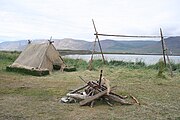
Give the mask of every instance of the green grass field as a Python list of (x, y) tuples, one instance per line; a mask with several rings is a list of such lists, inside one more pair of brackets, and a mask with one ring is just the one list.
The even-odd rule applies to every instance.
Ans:
[[(155, 67), (147, 67), (141, 64), (137, 65), (131, 64), (116, 65), (119, 63), (112, 63), (108, 65), (104, 66), (96, 61), (95, 67), (93, 71), (86, 70), (88, 64), (81, 60), (76, 60), (73, 64), (73, 60), (64, 60), (69, 64), (67, 65), (75, 66), (79, 69), (75, 72), (64, 72), (56, 71), (51, 73), (51, 75), (39, 77), (11, 72), (8, 72), (5, 70), (6, 66), (11, 64), (16, 58), (18, 54), (16, 53), (0, 53), (0, 119), (3, 120), (22, 120), (26, 119), (35, 120), (57, 120), (118, 120), (144, 120), (148, 119), (153, 120), (159, 119), (157, 120), (180, 120), (180, 75), (179, 68), (175, 71), (174, 72), (174, 76), (172, 79), (169, 75), (168, 71), (164, 71), (165, 78), (161, 78), (157, 77), (158, 71)], [(117, 85), (118, 87), (114, 92), (118, 94), (127, 95), (132, 95), (136, 97), (142, 105), (135, 104), (130, 106), (122, 105), (115, 103), (113, 107), (108, 106), (106, 103), (100, 102), (96, 102), (93, 108), (86, 106), (81, 107), (78, 103), (68, 104), (63, 104), (59, 102), (60, 98), (66, 95), (69, 91), (85, 84), (80, 80), (78, 76), (81, 76), (88, 81), (89, 80), (97, 80), (99, 77), (99, 71), (103, 68), (103, 75), (110, 80), (111, 86)]]

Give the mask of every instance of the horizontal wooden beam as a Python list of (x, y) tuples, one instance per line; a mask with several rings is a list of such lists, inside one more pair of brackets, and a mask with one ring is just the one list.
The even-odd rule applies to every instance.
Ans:
[(118, 35), (106, 34), (102, 34), (96, 33), (94, 35), (98, 36), (96, 35), (101, 36), (107, 36), (120, 37), (128, 37), (141, 38), (161, 38), (161, 36), (142, 36), (128, 35)]

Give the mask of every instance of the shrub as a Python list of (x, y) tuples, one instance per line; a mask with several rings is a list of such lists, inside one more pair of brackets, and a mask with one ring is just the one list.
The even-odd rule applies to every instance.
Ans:
[(111, 60), (109, 63), (110, 66), (114, 65), (112, 66), (123, 66), (127, 67), (131, 69), (138, 69), (144, 67), (146, 67), (145, 63), (141, 61), (133, 62), (127, 62), (121, 61)]
[(16, 60), (20, 53), (21, 52), (17, 52), (15, 51), (11, 52), (1, 51), (0, 54), (0, 60), (16, 61), (14, 60)]
[(158, 65), (159, 63), (159, 66), (158, 77), (165, 78), (165, 75), (164, 77), (163, 73), (165, 70), (165, 65), (163, 60), (161, 59), (160, 58)]
[(81, 59), (76, 59), (64, 58), (64, 60), (65, 64), (69, 67), (74, 67), (78, 69), (87, 69), (88, 63), (85, 61)]

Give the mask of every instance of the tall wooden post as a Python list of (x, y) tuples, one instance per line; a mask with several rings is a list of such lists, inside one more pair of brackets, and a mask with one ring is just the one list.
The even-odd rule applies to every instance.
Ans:
[(161, 39), (162, 47), (163, 57), (165, 65), (166, 67), (166, 62), (165, 53), (164, 42), (163, 38), (164, 40), (162, 30), (160, 27), (160, 31)]
[(102, 56), (102, 58), (105, 65), (105, 61), (104, 56), (102, 50), (102, 49), (98, 35), (98, 34), (93, 18), (92, 20), (95, 31), (96, 38), (98, 41), (99, 46)]

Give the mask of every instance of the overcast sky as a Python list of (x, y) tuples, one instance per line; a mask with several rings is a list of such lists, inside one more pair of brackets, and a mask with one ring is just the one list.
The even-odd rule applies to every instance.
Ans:
[[(54, 39), (71, 38), (92, 41), (94, 41), (94, 29), (92, 23), (92, 18), (94, 19), (97, 29), (99, 33), (117, 34), (140, 35), (159, 35), (159, 28), (162, 27), (164, 35), (180, 35), (180, 0), (0, 0), (0, 41), (30, 39), (37, 39), (44, 38), (48, 39), (51, 35)], [(111, 38), (107, 37), (100, 37), (100, 39), (104, 39)]]

